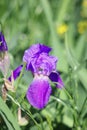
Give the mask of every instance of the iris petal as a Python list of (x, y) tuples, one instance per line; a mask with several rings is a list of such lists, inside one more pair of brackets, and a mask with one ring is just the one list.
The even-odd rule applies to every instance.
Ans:
[(39, 46), (40, 52), (43, 52), (48, 53), (53, 49), (49, 47), (40, 43), (38, 44)]
[(38, 43), (39, 44), (34, 44), (24, 52), (23, 61), (27, 63), (26, 68), (28, 70), (32, 71), (32, 67), (35, 74), (36, 71), (36, 66), (35, 68), (36, 62), (41, 53), (45, 53), (48, 54), (52, 49), (49, 47), (45, 45)]
[[(37, 69), (37, 71), (39, 67), (42, 71), (43, 76), (44, 75), (48, 75), (53, 71), (56, 69), (57, 58), (53, 56), (50, 56), (46, 53), (41, 53), (38, 58), (35, 64), (35, 65)], [(39, 72), (39, 71), (38, 70), (38, 72)]]
[(61, 77), (60, 77), (59, 73), (55, 72), (51, 72), (51, 75), (50, 73), (49, 77), (52, 82), (56, 82), (57, 84), (56, 88), (57, 86), (57, 88), (61, 88), (65, 85), (64, 84)]
[(49, 99), (51, 92), (51, 88), (48, 81), (48, 77), (44, 76), (38, 76), (36, 77), (35, 75), (35, 79), (34, 77), (33, 81), (27, 91), (27, 94), (26, 95), (28, 100), (32, 106), (38, 109), (41, 109), (45, 107), (49, 100)]
[[(19, 76), (21, 72), (23, 65), (18, 66), (14, 71), (13, 69), (13, 77), (15, 81)], [(11, 81), (11, 76), (7, 79), (10, 81)]]
[(5, 40), (4, 35), (3, 36), (2, 32), (0, 32), (0, 52), (3, 52), (8, 50), (7, 44)]

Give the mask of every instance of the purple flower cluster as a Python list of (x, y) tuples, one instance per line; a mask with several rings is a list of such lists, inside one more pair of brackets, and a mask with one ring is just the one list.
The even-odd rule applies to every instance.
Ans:
[(61, 78), (59, 74), (56, 70), (56, 68), (57, 58), (53, 56), (49, 55), (49, 53), (52, 49), (49, 47), (42, 44), (38, 44), (40, 43), (32, 45), (29, 49), (26, 50), (23, 57), (23, 61), (26, 62), (26, 70), (31, 71), (33, 73), (34, 77), (34, 78), (27, 91), (27, 92), (26, 96), (28, 100), (31, 105), (38, 109), (41, 109), (45, 107), (49, 100), (50, 94), (51, 96), (51, 90), (52, 92), (49, 81), (50, 80), (59, 84), (55, 85), (59, 88), (62, 88), (64, 84), (63, 83)]

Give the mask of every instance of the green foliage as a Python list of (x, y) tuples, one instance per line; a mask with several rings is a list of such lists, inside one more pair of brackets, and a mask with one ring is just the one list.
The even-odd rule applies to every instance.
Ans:
[(0, 96), (0, 105), (1, 103), (0, 108), (0, 113), (2, 116), (9, 130), (15, 130), (13, 129), (20, 130), (20, 128), (17, 122), (17, 121), (10, 110), (4, 102)]
[[(2, 99), (1, 94), (3, 82), (3, 76), (0, 71), (0, 130), (21, 130), (59, 130), (87, 130), (87, 27), (84, 29), (82, 25), (78, 26), (81, 21), (87, 21), (87, 1), (84, 5), (85, 0), (44, 0), (0, 0), (0, 23), (2, 23), (2, 29), (0, 26), (0, 31), (3, 30), (8, 46), (9, 50), (10, 62), (10, 68), (8, 74), (9, 77), (11, 70), (15, 69), (15, 68), (22, 63), (22, 59), (25, 49), (32, 45), (33, 43), (37, 43), (39, 42), (49, 46), (53, 48), (53, 54), (59, 59), (57, 68), (61, 75), (63, 79), (64, 84), (65, 84), (64, 88), (60, 90), (56, 88), (52, 85), (53, 92), (49, 102), (43, 110), (39, 110), (35, 109), (27, 102), (26, 97), (26, 93), (27, 89), (33, 78), (30, 72), (25, 72), (23, 69), (19, 78), (15, 81), (14, 86), (16, 86), (16, 93), (8, 92), (6, 104)], [(17, 121), (17, 111), (20, 106), (24, 118), (26, 115), (28, 118), (28, 124), (20, 127)], [(22, 76), (23, 73), (24, 71), (24, 76)]]

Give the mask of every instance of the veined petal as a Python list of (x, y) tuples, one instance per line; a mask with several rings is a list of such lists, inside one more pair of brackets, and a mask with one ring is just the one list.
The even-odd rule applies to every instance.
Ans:
[(49, 77), (52, 82), (56, 82), (57, 86), (55, 87), (59, 88), (63, 88), (64, 84), (61, 77), (60, 77), (59, 73), (55, 72), (51, 72), (51, 75), (50, 73)]
[(34, 107), (38, 109), (41, 109), (45, 107), (49, 100), (50, 95), (51, 93), (51, 89), (50, 85), (48, 81), (49, 80), (48, 77), (40, 75), (41, 76), (35, 76), (32, 83), (31, 84), (27, 91), (27, 92), (26, 96), (30, 104)]

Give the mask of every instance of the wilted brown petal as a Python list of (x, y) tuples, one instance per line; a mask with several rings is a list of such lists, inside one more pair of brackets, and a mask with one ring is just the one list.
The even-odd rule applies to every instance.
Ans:
[(6, 52), (2, 55), (0, 55), (0, 67), (2, 74), (3, 72), (4, 77), (6, 77), (6, 75), (7, 75), (10, 64), (10, 60), (9, 56), (7, 52)]

